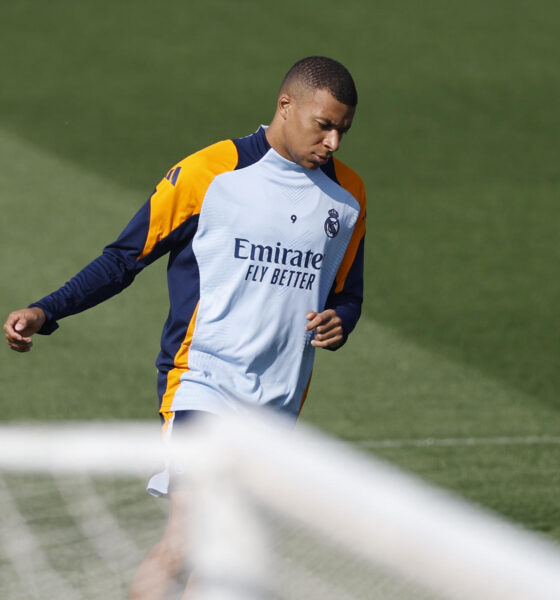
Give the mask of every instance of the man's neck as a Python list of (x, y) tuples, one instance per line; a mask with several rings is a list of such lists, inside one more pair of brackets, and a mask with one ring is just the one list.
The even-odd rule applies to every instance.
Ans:
[(285, 159), (292, 161), (291, 156), (287, 152), (283, 143), (282, 124), (278, 122), (279, 117), (276, 114), (269, 127), (265, 131), (265, 135), (268, 142), (271, 147), (272, 148)]

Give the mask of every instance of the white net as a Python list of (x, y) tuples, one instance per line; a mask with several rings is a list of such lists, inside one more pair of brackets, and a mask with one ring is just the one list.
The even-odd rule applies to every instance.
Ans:
[[(188, 500), (184, 538), (187, 559), (182, 576), (171, 582), (165, 593), (146, 582), (147, 597), (201, 600), (367, 600), (556, 599), (560, 597), (560, 552), (556, 545), (421, 482), (347, 446), (300, 427), (293, 433), (269, 418), (253, 417), (195, 423), (174, 445), (172, 463), (181, 466), (171, 477), (178, 484), (180, 471), (185, 473), (182, 487)], [(0, 426), (1, 451), (0, 458), (0, 599), (124, 599), (137, 567), (164, 530), (169, 502), (145, 494), (146, 479), (161, 466), (163, 453), (156, 427), (136, 424), (69, 424), (62, 426)]]

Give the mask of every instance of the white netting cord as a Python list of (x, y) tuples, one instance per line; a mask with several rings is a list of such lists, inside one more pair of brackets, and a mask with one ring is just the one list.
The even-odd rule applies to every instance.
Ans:
[[(215, 447), (209, 448), (203, 439), (198, 445), (193, 437), (190, 441), (188, 451), (180, 454), (186, 465), (180, 479), (175, 472), (175, 479), (185, 492), (186, 537), (185, 542), (188, 570), (192, 574), (189, 583), (189, 599), (196, 600), (264, 600), (269, 598), (267, 587), (269, 563), (268, 544), (265, 527), (251, 503), (237, 483), (237, 468), (231, 458), (214, 452)], [(196, 456), (205, 455), (204, 464), (197, 463)]]
[[(444, 598), (466, 600), (474, 598), (520, 600), (532, 599), (553, 600), (560, 597), (560, 552), (557, 545), (519, 528), (495, 515), (472, 506), (372, 458), (361, 455), (344, 445), (311, 432), (292, 437), (272, 422), (242, 419), (233, 427), (222, 422), (216, 424), (214, 434), (219, 442), (244, 465), (243, 484), (266, 505), (286, 516), (294, 517), (319, 534), (328, 530), (328, 536), (377, 565)], [(297, 490), (297, 502), (289, 504), (285, 502), (286, 490)]]

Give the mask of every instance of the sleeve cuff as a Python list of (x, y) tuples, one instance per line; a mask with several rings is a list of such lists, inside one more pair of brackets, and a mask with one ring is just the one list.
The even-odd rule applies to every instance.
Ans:
[(53, 317), (51, 312), (47, 309), (41, 303), (37, 302), (32, 304), (28, 306), (28, 308), (39, 307), (45, 314), (46, 318), (45, 322), (42, 327), (37, 333), (41, 335), (49, 335), (53, 333), (59, 326), (57, 322)]

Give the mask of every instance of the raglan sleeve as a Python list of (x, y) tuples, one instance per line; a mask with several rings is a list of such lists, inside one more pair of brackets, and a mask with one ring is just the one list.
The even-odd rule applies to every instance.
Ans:
[(363, 181), (355, 175), (352, 185), (351, 192), (360, 205), (358, 217), (349, 243), (326, 302), (325, 309), (334, 309), (342, 321), (343, 335), (343, 345), (359, 320), (363, 299), (364, 249), (366, 226), (366, 196)]
[(138, 273), (145, 267), (166, 253), (176, 244), (183, 242), (186, 236), (192, 235), (192, 229), (188, 225), (194, 213), (192, 203), (184, 197), (185, 183), (181, 177), (182, 167), (180, 163), (171, 169), (154, 190), (151, 196), (131, 220), (116, 240), (104, 248), (102, 253), (57, 290), (29, 306), (42, 308), (46, 316), (46, 321), (39, 333), (48, 335), (58, 328), (58, 320), (83, 311), (96, 305), (119, 293), (131, 284)]

